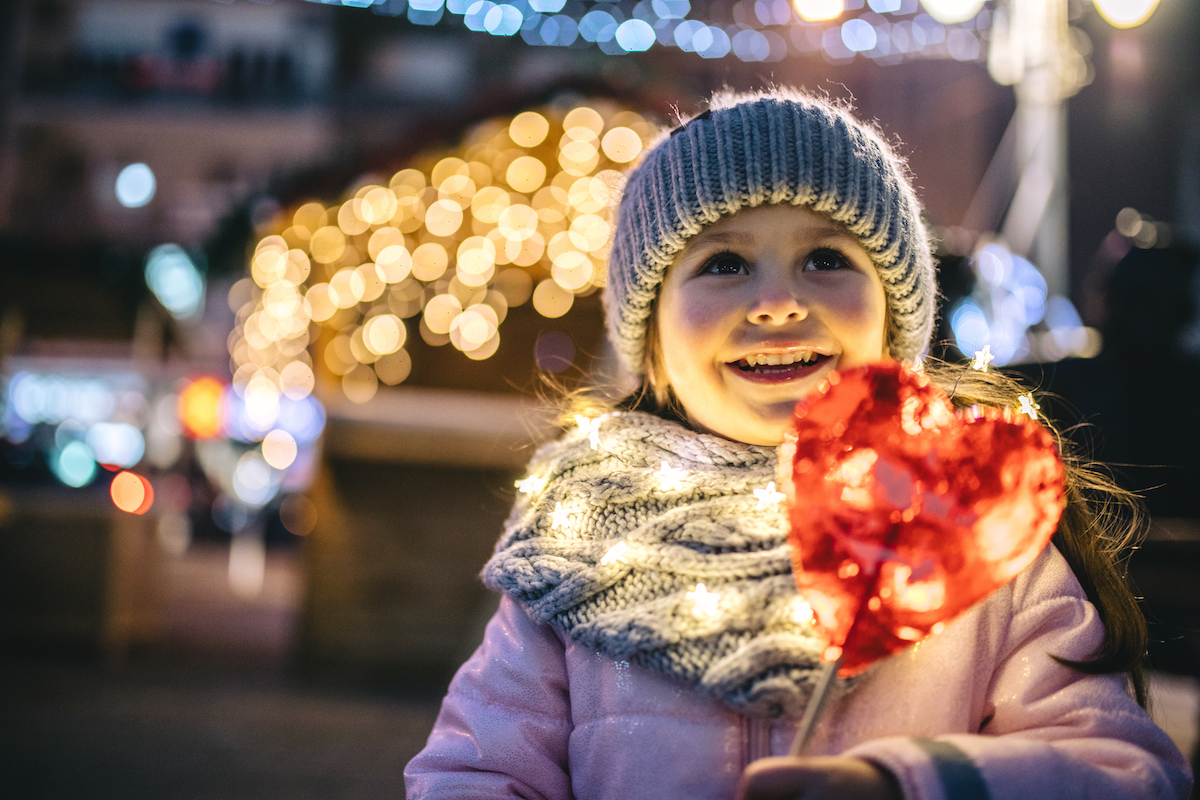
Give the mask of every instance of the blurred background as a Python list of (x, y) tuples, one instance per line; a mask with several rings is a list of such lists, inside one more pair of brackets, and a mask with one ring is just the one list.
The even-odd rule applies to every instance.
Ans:
[(1200, 240), (1200, 5), (1188, 0), (257, 0), (9, 0), (0, 6), (0, 790), (12, 798), (351, 798), (402, 794), (402, 766), (423, 744), (449, 676), (474, 647), (495, 603), (475, 577), (493, 545), (531, 446), (554, 433), (539, 393), (547, 374), (566, 386), (615, 379), (599, 302), (613, 193), (659, 126), (696, 111), (714, 90), (790, 83), (846, 100), (903, 143), (938, 241), (943, 299), (937, 354), (1018, 370), (1038, 389), (1042, 409), (1147, 502), (1151, 526), (1128, 568), (1151, 624), (1156, 716), (1186, 752), (1195, 753), (1200, 712), (1200, 537), (1198, 251)]

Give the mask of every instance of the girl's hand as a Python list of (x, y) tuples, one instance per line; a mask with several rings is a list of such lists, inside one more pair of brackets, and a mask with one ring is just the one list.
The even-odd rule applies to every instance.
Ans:
[(903, 800), (903, 795), (897, 782), (891, 774), (865, 760), (840, 757), (774, 757), (760, 759), (750, 764), (742, 775), (736, 800)]

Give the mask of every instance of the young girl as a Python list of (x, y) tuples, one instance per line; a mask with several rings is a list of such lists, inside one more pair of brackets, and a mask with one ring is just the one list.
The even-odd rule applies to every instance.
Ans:
[[(775, 489), (776, 453), (795, 406), (830, 370), (920, 356), (931, 336), (937, 292), (929, 241), (904, 165), (879, 135), (836, 106), (789, 90), (717, 98), (708, 111), (664, 137), (628, 179), (619, 210), (605, 293), (609, 339), (642, 388), (606, 413), (577, 417), (577, 427), (537, 453), (483, 581), (503, 596), (482, 645), (454, 678), (427, 746), (406, 768), (408, 798), (908, 798), (1184, 798), (1192, 781), (1184, 759), (1140, 707), (1144, 626), (1100, 539), (1104, 532), (1084, 497), (1087, 472), (1069, 465), (1068, 506), (1055, 541), (1020, 576), (934, 635), (838, 686), (802, 759), (786, 755), (818, 670), (821, 644), (808, 620), (796, 614), (785, 510)], [(930, 377), (956, 389), (956, 402), (1016, 402), (1014, 388), (983, 373), (936, 375)]]

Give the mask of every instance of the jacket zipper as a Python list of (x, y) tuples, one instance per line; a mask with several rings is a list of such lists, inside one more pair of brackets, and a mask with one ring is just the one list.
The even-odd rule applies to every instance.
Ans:
[(743, 715), (742, 719), (743, 769), (752, 761), (771, 755), (771, 740), (772, 726), (770, 721), (751, 718)]

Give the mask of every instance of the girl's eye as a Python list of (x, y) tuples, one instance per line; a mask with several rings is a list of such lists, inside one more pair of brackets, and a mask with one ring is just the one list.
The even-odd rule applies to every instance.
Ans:
[(701, 274), (722, 275), (742, 275), (749, 274), (748, 267), (744, 259), (734, 253), (720, 253), (710, 258), (700, 270)]
[(810, 255), (804, 265), (805, 271), (819, 271), (836, 270), (849, 268), (849, 263), (845, 257), (833, 249), (820, 249)]

